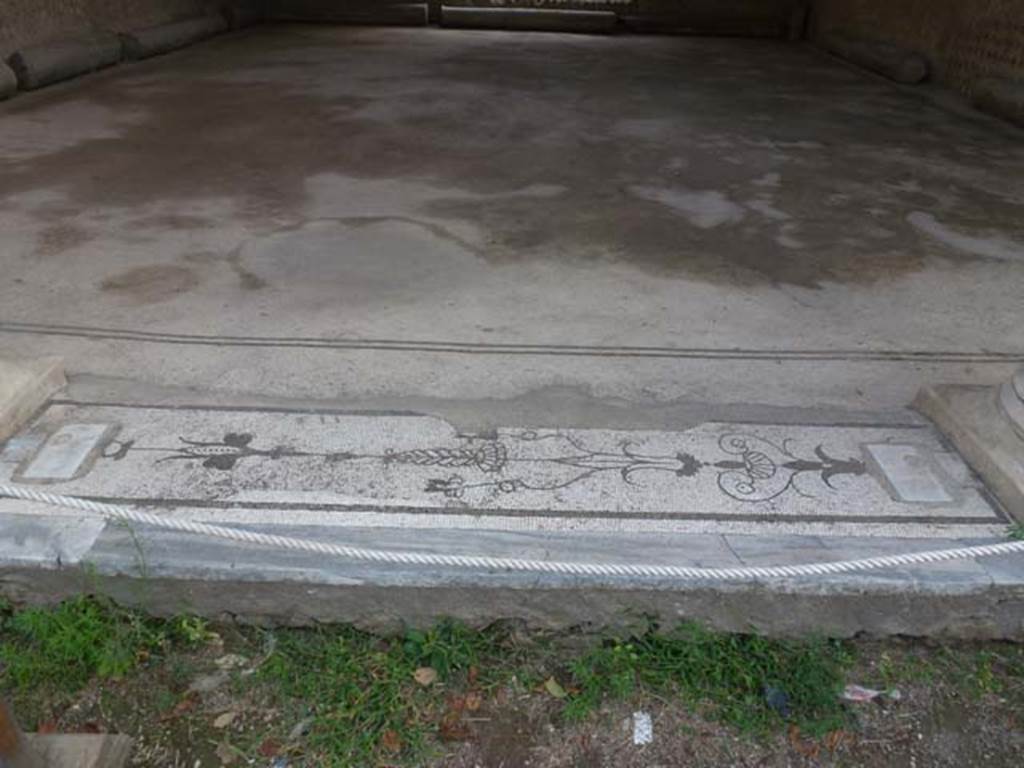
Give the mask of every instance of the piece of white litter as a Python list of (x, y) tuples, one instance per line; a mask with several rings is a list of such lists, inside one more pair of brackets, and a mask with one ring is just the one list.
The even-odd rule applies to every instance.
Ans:
[(638, 711), (633, 713), (633, 744), (639, 746), (646, 745), (652, 742), (653, 738), (653, 725), (651, 716), (648, 712)]
[(898, 689), (882, 690), (872, 689), (853, 684), (846, 685), (840, 697), (845, 701), (859, 703), (872, 701), (880, 697), (886, 698), (892, 701), (901, 701), (902, 695)]
[(873, 700), (884, 693), (880, 690), (872, 689), (853, 684), (850, 684), (845, 687), (841, 695), (842, 700), (853, 702), (865, 702)]

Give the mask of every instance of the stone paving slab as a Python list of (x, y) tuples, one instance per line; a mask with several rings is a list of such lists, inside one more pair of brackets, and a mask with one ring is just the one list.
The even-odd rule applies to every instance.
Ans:
[(26, 738), (30, 746), (39, 754), (47, 768), (120, 768), (128, 764), (134, 740), (126, 735), (110, 734), (26, 734)]

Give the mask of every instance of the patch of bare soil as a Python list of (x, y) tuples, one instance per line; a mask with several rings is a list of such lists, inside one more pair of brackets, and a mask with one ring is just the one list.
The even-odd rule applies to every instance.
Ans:
[[(962, 768), (969, 766), (1016, 768), (1024, 764), (1024, 689), (977, 675), (977, 649), (964, 649), (952, 654), (915, 643), (888, 641), (862, 645), (859, 662), (849, 678), (875, 683), (887, 678), (896, 684), (897, 700), (885, 695), (870, 702), (848, 704), (850, 719), (846, 728), (812, 738), (793, 727), (771, 735), (752, 736), (715, 722), (679, 700), (638, 699), (607, 704), (582, 724), (565, 724), (550, 701), (529, 697), (517, 700), (507, 697), (486, 706), (467, 739), (434, 764), (446, 768), (653, 768), (673, 766), (770, 768), (864, 766), (875, 768)], [(650, 713), (654, 723), (654, 740), (646, 746), (633, 745), (633, 712), (640, 710)]]
[(487, 710), (487, 720), (477, 724), (470, 738), (434, 765), (452, 768), (654, 768), (658, 766), (716, 767), (869, 766), (880, 768), (984, 766), (998, 768), (1024, 765), (1024, 733), (1019, 713), (1008, 710), (1007, 703), (989, 695), (971, 701), (953, 691), (936, 692), (924, 686), (907, 692), (907, 698), (895, 705), (857, 704), (855, 727), (814, 740), (794, 730), (766, 738), (743, 737), (730, 728), (708, 721), (679, 703), (650, 702), (646, 705), (654, 720), (654, 742), (640, 748), (632, 743), (634, 705), (619, 703), (605, 708), (587, 723), (571, 726), (555, 726), (544, 709), (528, 705)]

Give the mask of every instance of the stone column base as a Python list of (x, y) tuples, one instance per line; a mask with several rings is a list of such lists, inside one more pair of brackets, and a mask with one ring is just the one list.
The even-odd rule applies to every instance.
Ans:
[(1022, 368), (1001, 387), (999, 401), (1000, 407), (1012, 427), (1024, 441), (1024, 368)]
[(0, 357), (0, 444), (16, 432), (48, 398), (66, 384), (62, 361), (58, 358), (44, 358), (32, 360), (17, 360)]
[(1024, 525), (1024, 396), (1024, 368), (1001, 387), (988, 387), (945, 385), (926, 386), (920, 391), (914, 403), (915, 408), (933, 421), (950, 440), (1015, 521)]

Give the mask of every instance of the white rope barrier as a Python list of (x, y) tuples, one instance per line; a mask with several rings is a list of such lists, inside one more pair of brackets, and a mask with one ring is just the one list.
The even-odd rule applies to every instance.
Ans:
[(1024, 554), (1024, 541), (1010, 541), (966, 547), (823, 563), (758, 567), (715, 568), (629, 563), (599, 563), (426, 553), (362, 548), (222, 526), (157, 515), (122, 506), (44, 492), (31, 487), (0, 483), (0, 497), (8, 497), (96, 514), (106, 519), (151, 526), (203, 536), (281, 549), (306, 552), (364, 562), (512, 572), (544, 573), (575, 576), (652, 578), (689, 581), (749, 581), (816, 576), (919, 565), (1012, 554)]

